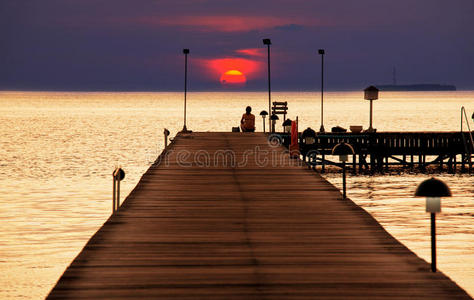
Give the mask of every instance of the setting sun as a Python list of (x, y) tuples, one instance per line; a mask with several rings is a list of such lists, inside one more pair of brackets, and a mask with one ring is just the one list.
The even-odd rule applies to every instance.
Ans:
[(221, 84), (225, 86), (240, 86), (238, 87), (245, 85), (246, 81), (247, 81), (245, 76), (243, 73), (238, 70), (229, 70), (224, 73), (221, 75), (220, 80)]

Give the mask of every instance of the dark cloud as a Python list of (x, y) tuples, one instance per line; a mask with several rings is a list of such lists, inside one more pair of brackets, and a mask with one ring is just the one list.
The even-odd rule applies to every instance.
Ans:
[(287, 25), (275, 26), (274, 29), (279, 30), (297, 31), (304, 29), (304, 26), (296, 24), (285, 24)]
[[(0, 89), (89, 89), (172, 90), (182, 88), (183, 48), (190, 48), (190, 86), (194, 89), (219, 89), (220, 85), (201, 62), (245, 57), (260, 63), (265, 63), (266, 52), (261, 38), (272, 38), (272, 76), (275, 89), (318, 89), (320, 60), (316, 50), (324, 47), (328, 87), (334, 89), (360, 88), (370, 83), (390, 82), (393, 66), (397, 67), (400, 83), (438, 82), (455, 84), (462, 88), (474, 88), (474, 3), (470, 0), (460, 0), (453, 2), (438, 0), (404, 0), (394, 1), (362, 0), (358, 1), (344, 0), (325, 1), (281, 0), (248, 1), (244, 0), (184, 0), (180, 1), (164, 0), (44, 0), (40, 1), (18, 0), (2, 0), (0, 4)], [(266, 89), (265, 72), (256, 72), (259, 76), (250, 76), (246, 88)]]

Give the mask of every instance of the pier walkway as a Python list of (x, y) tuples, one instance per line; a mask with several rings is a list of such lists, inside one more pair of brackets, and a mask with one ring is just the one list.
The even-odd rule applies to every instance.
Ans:
[(48, 299), (113, 299), (117, 298), (142, 299), (373, 299), (471, 299), (464, 291), (442, 273), (431, 273), (429, 264), (419, 258), (386, 232), (370, 215), (349, 200), (343, 200), (337, 189), (314, 172), (303, 166), (292, 165), (281, 146), (271, 147), (262, 133), (193, 133), (178, 135), (158, 162), (151, 166), (121, 207), (91, 239), (65, 272), (49, 295)]

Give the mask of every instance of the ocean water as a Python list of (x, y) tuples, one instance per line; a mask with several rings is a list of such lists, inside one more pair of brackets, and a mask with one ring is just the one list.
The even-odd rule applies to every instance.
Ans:
[[(172, 137), (183, 127), (183, 93), (85, 93), (51, 92), (0, 92), (0, 208), (0, 299), (39, 299), (44, 298), (93, 233), (104, 223), (111, 213), (111, 174), (115, 166), (121, 166), (126, 172), (126, 179), (121, 183), (123, 196), (127, 195), (163, 148), (163, 128), (169, 128)], [(348, 196), (374, 216), (388, 231), (422, 258), (430, 262), (429, 217), (424, 211), (424, 199), (414, 198), (413, 194), (417, 184), (429, 176), (421, 174), (396, 174), (381, 176), (348, 176)], [(474, 296), (474, 175), (435, 174), (450, 186), (454, 197), (443, 199), (443, 213), (437, 216), (438, 232), (438, 268)], [(374, 102), (374, 126), (379, 131), (458, 131), (460, 127), (460, 108), (465, 105), (469, 118), (474, 110), (474, 91), (457, 91), (453, 92), (380, 92), (380, 99)], [(267, 94), (263, 92), (237, 93), (188, 93), (188, 128), (195, 131), (230, 131), (232, 126), (237, 126), (246, 106), (251, 105), (257, 117), (257, 131), (262, 130), (262, 121), (258, 115), (259, 111), (268, 109)], [(362, 125), (368, 127), (369, 103), (363, 99), (363, 92), (330, 92), (325, 94), (324, 126), (327, 130), (334, 126)], [(320, 125), (320, 93), (279, 92), (272, 94), (274, 101), (289, 101), (289, 118), (299, 117), (300, 131), (309, 126), (317, 130)], [(326, 174), (326, 178), (337, 186), (341, 185), (340, 174)]]

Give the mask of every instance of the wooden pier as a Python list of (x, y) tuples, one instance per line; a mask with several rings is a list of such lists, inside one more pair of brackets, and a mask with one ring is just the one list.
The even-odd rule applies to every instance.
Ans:
[(261, 133), (194, 133), (178, 135), (167, 149), (149, 169), (119, 209), (91, 239), (67, 269), (49, 295), (48, 299), (308, 299), (471, 299), (461, 288), (440, 272), (431, 273), (429, 264), (418, 257), (385, 231), (369, 214), (348, 199), (343, 200), (339, 191), (316, 173), (290, 159), (284, 147), (268, 145), (266, 136)]
[[(324, 173), (326, 165), (339, 165), (328, 158), (334, 146), (341, 142), (350, 143), (355, 151), (350, 166), (354, 173), (380, 173), (388, 170), (392, 167), (422, 171), (434, 166), (437, 171), (445, 171), (450, 173), (461, 172), (473, 172), (474, 145), (472, 139), (474, 132), (387, 132), (365, 133), (316, 133), (313, 144), (306, 144), (300, 133), (299, 140), (302, 158), (313, 166), (319, 166)], [(290, 137), (287, 133), (275, 133), (274, 138), (279, 139), (284, 145), (288, 146)]]

